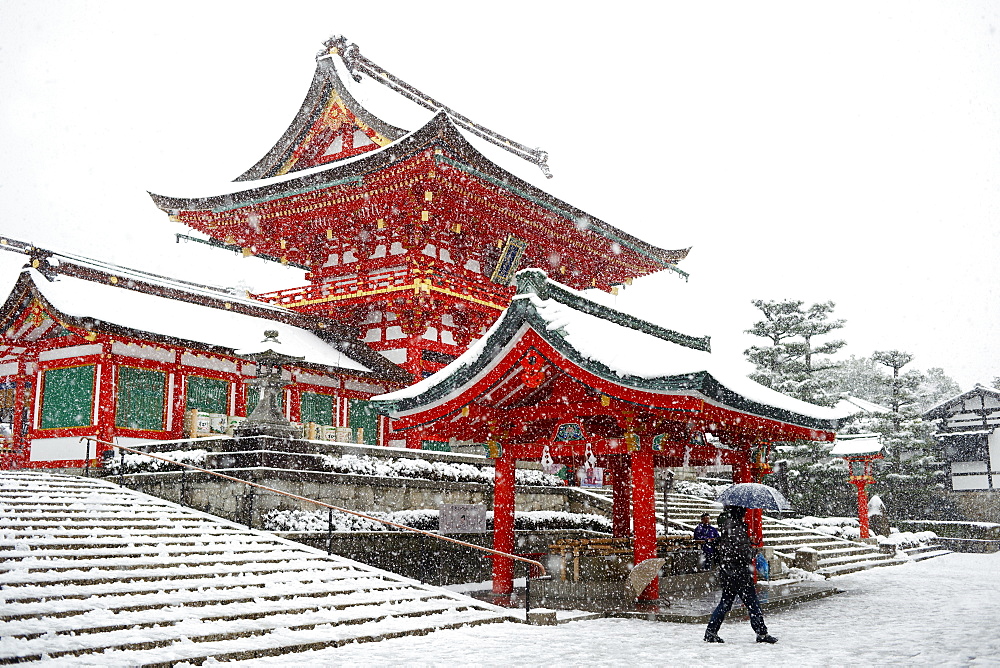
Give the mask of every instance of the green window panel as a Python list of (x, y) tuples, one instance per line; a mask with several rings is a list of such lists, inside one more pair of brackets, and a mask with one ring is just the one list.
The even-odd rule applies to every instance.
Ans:
[(448, 441), (422, 441), (421, 446), (422, 450), (435, 451), (451, 452), (451, 448)]
[(44, 372), (41, 423), (42, 429), (88, 426), (92, 424), (95, 370), (94, 365), (49, 369)]
[[(260, 391), (258, 387), (252, 386), (247, 386), (247, 415), (249, 416), (256, 407), (259, 401)], [(284, 391), (281, 391), (279, 397), (281, 407), (284, 411)]]
[(229, 383), (223, 380), (192, 375), (187, 378), (187, 393), (186, 404), (187, 410), (198, 410), (210, 413), (228, 414), (228, 395)]
[(351, 399), (349, 409), (349, 426), (357, 432), (358, 429), (363, 429), (363, 443), (371, 445), (378, 445), (378, 414), (371, 405), (369, 401), (363, 400)]
[(124, 366), (119, 368), (117, 394), (116, 426), (131, 429), (162, 431), (165, 427), (164, 409), (165, 401), (166, 374), (158, 371)]
[(303, 392), (301, 395), (300, 410), (302, 423), (312, 422), (323, 425), (333, 425), (333, 405), (334, 397), (331, 395), (309, 392)]

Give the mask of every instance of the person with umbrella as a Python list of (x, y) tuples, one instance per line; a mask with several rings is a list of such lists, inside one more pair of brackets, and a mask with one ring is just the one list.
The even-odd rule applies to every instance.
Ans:
[(777, 510), (785, 510), (790, 508), (788, 501), (774, 488), (757, 483), (740, 483), (727, 488), (716, 500), (725, 504), (724, 510), (725, 522), (720, 522), (721, 534), (718, 544), (720, 566), (719, 577), (722, 588), (722, 596), (710, 619), (704, 638), (706, 642), (719, 643), (724, 642), (718, 632), (735, 599), (739, 597), (747, 610), (758, 643), (776, 643), (777, 639), (769, 634), (756, 593), (750, 566), (755, 556), (744, 519), (747, 507)]
[(719, 569), (719, 578), (722, 589), (722, 596), (710, 619), (704, 638), (705, 642), (718, 643), (724, 642), (718, 633), (725, 618), (737, 597), (742, 601), (749, 615), (752, 627), (756, 634), (756, 641), (760, 643), (774, 643), (778, 640), (769, 634), (757, 596), (751, 570), (751, 563), (755, 556), (755, 552), (750, 542), (747, 526), (744, 522), (745, 508), (738, 506), (728, 506), (726, 523), (721, 529), (721, 535), (718, 541)]

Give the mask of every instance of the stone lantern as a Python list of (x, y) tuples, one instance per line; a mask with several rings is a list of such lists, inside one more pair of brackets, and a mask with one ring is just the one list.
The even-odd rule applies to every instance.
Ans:
[(277, 338), (279, 333), (275, 330), (266, 330), (264, 334), (264, 351), (249, 353), (237, 350), (237, 354), (257, 365), (256, 377), (246, 382), (250, 385), (259, 389), (259, 401), (244, 423), (234, 430), (235, 436), (268, 436), (286, 439), (300, 436), (299, 430), (286, 418), (282, 406), (283, 389), (287, 385), (282, 376), (283, 365), (294, 362), (302, 361), (305, 357), (294, 356), (281, 352), (282, 344)]
[(831, 451), (831, 455), (840, 457), (846, 460), (848, 464), (848, 482), (857, 488), (858, 502), (858, 515), (860, 527), (860, 538), (865, 539), (870, 538), (869, 526), (867, 485), (876, 482), (871, 469), (873, 460), (883, 459), (882, 447), (877, 434), (864, 434), (851, 437), (840, 436)]

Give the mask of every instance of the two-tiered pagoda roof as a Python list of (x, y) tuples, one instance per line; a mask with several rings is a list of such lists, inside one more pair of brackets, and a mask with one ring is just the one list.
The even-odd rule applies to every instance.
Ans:
[[(384, 72), (342, 39), (330, 40), (319, 58), (311, 87), (290, 126), (267, 154), (226, 189), (206, 197), (174, 197), (152, 194), (157, 206), (177, 219), (231, 247), (316, 269), (327, 260), (327, 242), (356, 232), (359, 224), (385, 226), (393, 210), (418, 207), (425, 218), (447, 217), (449, 229), (458, 231), (474, 244), (494, 244), (512, 234), (530, 238), (520, 268), (533, 266), (558, 273), (560, 280), (574, 287), (610, 287), (665, 268), (674, 269), (688, 251), (658, 248), (562, 200), (497, 164), (498, 147), (544, 168), (545, 152), (528, 148), (487, 129)], [(441, 187), (432, 200), (414, 202), (399, 186), (425, 178), (429, 173)], [(380, 117), (390, 115), (416, 125), (403, 129)], [(383, 199), (383, 207), (371, 201), (373, 193), (397, 195)], [(360, 96), (379, 108), (380, 116), (357, 101)]]

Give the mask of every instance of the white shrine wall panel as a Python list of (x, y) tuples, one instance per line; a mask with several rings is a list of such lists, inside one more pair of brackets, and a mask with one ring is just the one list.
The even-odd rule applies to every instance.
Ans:
[[(81, 442), (80, 437), (57, 437), (53, 438), (32, 439), (30, 447), (30, 461), (85, 460), (87, 452), (86, 442)], [(95, 455), (93, 443), (89, 449), (91, 457)]]
[(175, 362), (175, 355), (174, 351), (167, 349), (144, 345), (114, 341), (111, 347), (111, 352), (115, 354), (125, 356), (142, 359), (171, 363)]
[(994, 431), (987, 437), (990, 466), (990, 470), (994, 472), (1000, 472), (1000, 429)]
[(184, 365), (229, 373), (238, 373), (238, 367), (236, 362), (219, 358), (209, 357), (187, 353), (182, 353), (181, 362)]
[(43, 361), (69, 358), (100, 354), (104, 351), (101, 344), (85, 345), (71, 346), (43, 351), (39, 355), (39, 360)]
[(952, 476), (952, 488), (954, 491), (977, 490), (985, 490), (989, 489), (989, 477), (986, 475), (967, 475), (963, 476)]
[(952, 462), (951, 467), (952, 474), (981, 473), (987, 473), (986, 461), (968, 461), (966, 462)]

